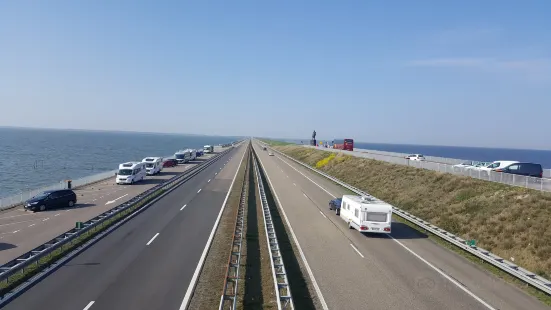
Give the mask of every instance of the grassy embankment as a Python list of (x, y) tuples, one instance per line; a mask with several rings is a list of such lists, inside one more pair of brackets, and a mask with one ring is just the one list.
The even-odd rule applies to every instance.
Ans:
[[(546, 278), (551, 278), (551, 193), (543, 192), (460, 176), (399, 165), (373, 160), (292, 145), (278, 145), (275, 149), (321, 170), (417, 216), (466, 239), (475, 239), (479, 246), (507, 259), (513, 258), (516, 263)], [(494, 272), (505, 278), (509, 277), (492, 266)]]

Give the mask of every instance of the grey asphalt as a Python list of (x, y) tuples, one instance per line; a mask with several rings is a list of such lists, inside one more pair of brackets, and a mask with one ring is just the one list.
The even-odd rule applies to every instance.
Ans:
[[(89, 309), (179, 309), (198, 262), (246, 147), (240, 146), (232, 151), (208, 168), (105, 237), (7, 305), (4, 309), (48, 309), (65, 310), (84, 309), (89, 303), (94, 302)], [(146, 245), (157, 233), (159, 234), (150, 244)]]
[[(84, 222), (126, 201), (164, 181), (183, 173), (198, 163), (204, 161), (213, 156), (208, 154), (193, 163), (163, 169), (160, 174), (153, 176), (147, 176), (145, 180), (132, 185), (116, 185), (114, 177), (91, 185), (80, 188), (75, 190), (78, 202), (75, 208), (58, 209), (35, 213), (25, 211), (22, 207), (0, 212), (0, 264), (3, 264), (25, 253), (67, 231), (74, 227), (76, 222)], [(217, 148), (219, 153), (223, 148)]]
[[(328, 201), (334, 197), (349, 193), (344, 188), (279, 155), (270, 156), (254, 143), (255, 147), (279, 198), (283, 209), (287, 215), (329, 309), (450, 309), (530, 309), (550, 309), (537, 300), (458, 255), (438, 245), (416, 231), (401, 223), (393, 223), (392, 238), (384, 236), (369, 236), (348, 228), (345, 222), (328, 209)], [(316, 182), (328, 192), (321, 189), (311, 181)], [(431, 267), (427, 263), (442, 272), (444, 276)], [(475, 297), (468, 294), (461, 287), (471, 292)], [(362, 258), (351, 245), (355, 247), (363, 256)], [(477, 298), (486, 303), (489, 307), (480, 302)], [(404, 246), (416, 254), (409, 252)]]

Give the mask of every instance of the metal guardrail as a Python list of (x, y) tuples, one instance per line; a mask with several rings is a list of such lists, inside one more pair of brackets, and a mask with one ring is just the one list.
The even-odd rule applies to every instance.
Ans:
[(259, 190), (263, 212), (265, 232), (268, 244), (270, 260), (276, 294), (278, 309), (294, 309), (294, 305), (286, 271), (278, 242), (277, 237), (273, 223), (269, 205), (267, 200), (263, 182), (261, 178), (260, 168), (254, 154), (253, 159), (254, 168)]
[(449, 164), (430, 161), (419, 161), (409, 160), (404, 157), (397, 157), (397, 156), (355, 151), (352, 152), (328, 148), (320, 148), (307, 145), (302, 145), (305, 147), (317, 149), (330, 152), (341, 153), (358, 157), (383, 161), (394, 164), (402, 165), (458, 175), (467, 176), (483, 180), (514, 186), (522, 187), (542, 191), (551, 192), (551, 179), (545, 178), (539, 178), (492, 171), (488, 171), (467, 167), (460, 167)]
[[(244, 226), (244, 221), (245, 205), (247, 193), (246, 181), (248, 180), (247, 175), (249, 171), (249, 164), (246, 165), (241, 194), (235, 222), (235, 226), (228, 263), (221, 300), (219, 306), (219, 310), (228, 309), (232, 310), (236, 309), (238, 290), (239, 273), (241, 260), (241, 254)], [(248, 160), (250, 160), (250, 152), (249, 154)]]
[[(473, 245), (468, 245), (465, 240), (409, 213), (393, 206), (393, 213), (412, 223), (458, 247), (476, 256), (516, 278), (546, 293), (551, 295), (551, 281), (521, 267), (484, 249)], [(370, 195), (362, 190), (354, 187), (343, 182), (336, 178), (306, 164), (272, 148), (267, 143), (259, 142), (275, 152), (321, 175), (346, 188), (360, 195)]]
[[(58, 236), (28, 252), (0, 266), (0, 281), (5, 281), (9, 284), (10, 277), (18, 273), (24, 273), (25, 269), (30, 267), (39, 265), (39, 261), (44, 258), (50, 257), (54, 251), (63, 247), (69, 244), (85, 233), (94, 231), (95, 228), (102, 226), (103, 223), (113, 218), (120, 213), (134, 206), (138, 203), (149, 198), (153, 198), (158, 191), (168, 189), (181, 184), (187, 181), (211, 165), (228, 152), (233, 149), (233, 147), (218, 154), (207, 161), (193, 167), (184, 173), (174, 177), (134, 197), (128, 201), (117, 206), (83, 223), (82, 228), (74, 228)], [(0, 302), (6, 299), (9, 292), (0, 297)]]

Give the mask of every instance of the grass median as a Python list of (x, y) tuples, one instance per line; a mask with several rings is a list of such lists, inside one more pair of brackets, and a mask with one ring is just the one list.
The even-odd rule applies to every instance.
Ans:
[(476, 240), (477, 245), (488, 250), (546, 278), (551, 278), (551, 193), (544, 192), (440, 172), (387, 163), (380, 161), (335, 153), (293, 145), (281, 145), (274, 148), (292, 157), (329, 174), (347, 183), (371, 194), (465, 239)]
[[(199, 276), (198, 281), (191, 300), (188, 309), (218, 309), (220, 302), (228, 264), (228, 257), (231, 249), (233, 236), (235, 229), (235, 223), (244, 181), (247, 176), (246, 170), (249, 160), (249, 155), (245, 155), (231, 191), (225, 208), (223, 212), (217, 229), (203, 267)], [(242, 246), (242, 254), (244, 250)], [(246, 188), (247, 192), (250, 189)]]

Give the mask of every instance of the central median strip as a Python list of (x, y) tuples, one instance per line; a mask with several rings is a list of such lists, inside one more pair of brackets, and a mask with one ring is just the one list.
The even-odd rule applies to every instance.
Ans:
[(0, 267), (0, 292), (1, 296), (0, 307), (4, 305), (60, 266), (64, 262), (93, 244), (114, 229), (136, 214), (140, 212), (162, 197), (162, 195), (171, 191), (211, 165), (232, 149), (227, 149), (209, 160), (190, 169), (183, 174), (174, 177), (152, 188), (124, 203), (84, 223), (77, 223), (77, 227), (55, 238), (9, 262)]

